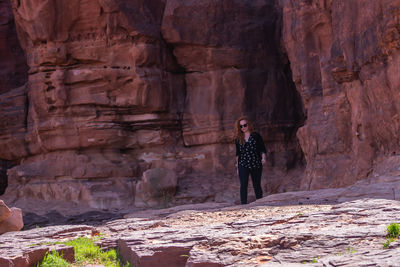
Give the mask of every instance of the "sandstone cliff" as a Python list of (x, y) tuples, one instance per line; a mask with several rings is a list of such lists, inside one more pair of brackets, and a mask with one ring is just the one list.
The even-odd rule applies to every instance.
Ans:
[(294, 81), (307, 110), (307, 120), (305, 126), (300, 128), (297, 135), (307, 161), (306, 170), (301, 188), (310, 189), (345, 186), (370, 175), (377, 165), (382, 165), (396, 169), (399, 163), (398, 156), (400, 149), (399, 136), (400, 44), (400, 1), (347, 1), (343, 0), (323, 1), (290, 1), (280, 0), (283, 12), (283, 29), (282, 40), (288, 54)]
[[(26, 56), (17, 51), (10, 57), (10, 48), (15, 46), (16, 34), (12, 27), (0, 36), (12, 36), (3, 39), (1, 63), (6, 65), (7, 74), (16, 73), (14, 82), (0, 83), (0, 157), (3, 170), (7, 169), (8, 187), (4, 197), (11, 202), (27, 199), (83, 204), (98, 208), (117, 207), (134, 204), (136, 185), (146, 170), (155, 168), (173, 172), (177, 175), (178, 190), (173, 201), (180, 203), (211, 200), (233, 201), (237, 196), (237, 180), (234, 168), (233, 122), (240, 114), (247, 114), (254, 120), (269, 149), (269, 163), (264, 172), (264, 190), (269, 193), (293, 190), (336, 187), (348, 185), (368, 176), (378, 164), (382, 170), (396, 160), (399, 149), (398, 127), (399, 49), (399, 1), (292, 0), (222, 0), (146, 0), (24, 1), (10, 0), (20, 44)], [(2, 10), (12, 25), (10, 6), (7, 1), (1, 1)]]
[[(302, 165), (302, 153), (295, 137), (296, 130), (303, 121), (302, 103), (291, 79), (286, 56), (280, 51), (280, 13), (275, 2), (267, 1), (181, 1), (177, 0), (127, 1), (11, 1), (20, 44), (24, 49), (29, 70), (26, 86), (6, 91), (1, 97), (2, 117), (2, 132), (0, 158), (16, 165), (8, 170), (8, 185), (6, 197), (14, 200), (28, 198), (84, 203), (94, 207), (106, 207), (133, 204), (135, 185), (145, 170), (152, 168), (162, 168), (174, 171), (179, 176), (179, 197), (184, 201), (229, 200), (237, 193), (232, 182), (234, 175), (233, 121), (241, 114), (247, 114), (253, 118), (270, 148), (270, 157), (277, 171), (284, 172)], [(300, 179), (289, 179), (284, 185), (279, 178), (269, 180), (268, 191), (296, 190)]]

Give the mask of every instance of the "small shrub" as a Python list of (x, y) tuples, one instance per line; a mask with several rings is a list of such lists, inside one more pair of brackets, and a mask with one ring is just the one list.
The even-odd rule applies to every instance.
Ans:
[(400, 234), (400, 225), (397, 223), (393, 223), (391, 224), (387, 227), (387, 231), (388, 235), (386, 235), (390, 238), (397, 238)]
[(396, 239), (392, 238), (388, 238), (386, 242), (384, 244), (383, 242), (383, 247), (384, 249), (388, 249), (389, 245)]
[(37, 267), (69, 267), (72, 265), (59, 255), (58, 251), (52, 251), (51, 253), (47, 252), (46, 253), (44, 259), (38, 265), (37, 263)]

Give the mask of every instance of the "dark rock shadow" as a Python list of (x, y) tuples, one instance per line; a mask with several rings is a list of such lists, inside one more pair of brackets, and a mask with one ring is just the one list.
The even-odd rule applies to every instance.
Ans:
[(65, 216), (55, 210), (51, 210), (51, 211), (43, 215), (39, 215), (31, 212), (24, 212), (23, 216), (24, 226), (23, 230), (27, 230), (42, 227), (60, 225), (82, 225), (82, 224), (94, 226), (98, 226), (114, 220), (122, 219), (126, 213), (121, 213), (98, 211), (91, 211), (76, 215)]

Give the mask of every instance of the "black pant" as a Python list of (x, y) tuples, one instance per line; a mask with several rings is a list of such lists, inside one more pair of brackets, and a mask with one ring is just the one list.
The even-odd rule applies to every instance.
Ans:
[(256, 196), (256, 200), (262, 198), (261, 177), (262, 173), (262, 167), (258, 169), (249, 169), (245, 167), (239, 165), (238, 168), (239, 177), (240, 181), (240, 192), (241, 204), (247, 204), (247, 196), (248, 182), (249, 174), (251, 174), (252, 181), (254, 190)]

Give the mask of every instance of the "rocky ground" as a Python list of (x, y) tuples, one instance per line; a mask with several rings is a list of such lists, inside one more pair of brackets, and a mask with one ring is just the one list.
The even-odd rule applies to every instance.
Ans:
[(400, 204), (397, 200), (374, 199), (361, 199), (335, 204), (290, 205), (272, 206), (268, 197), (244, 206), (226, 206), (222, 204), (210, 203), (182, 206), (161, 210), (143, 211), (125, 215), (123, 219), (104, 218), (103, 223), (88, 225), (61, 225), (35, 228), (18, 232), (10, 232), (0, 236), (0, 266), (29, 266), (39, 261), (47, 250), (60, 249), (66, 258), (73, 258), (72, 248), (61, 245), (53, 245), (54, 242), (86, 235), (96, 235), (100, 233), (104, 236), (99, 243), (105, 248), (118, 247), (124, 259), (129, 261), (135, 266), (294, 266), (399, 266), (400, 258), (400, 242), (396, 241), (390, 244), (389, 248), (384, 249), (383, 244), (386, 240), (386, 226), (393, 222), (400, 222)]

